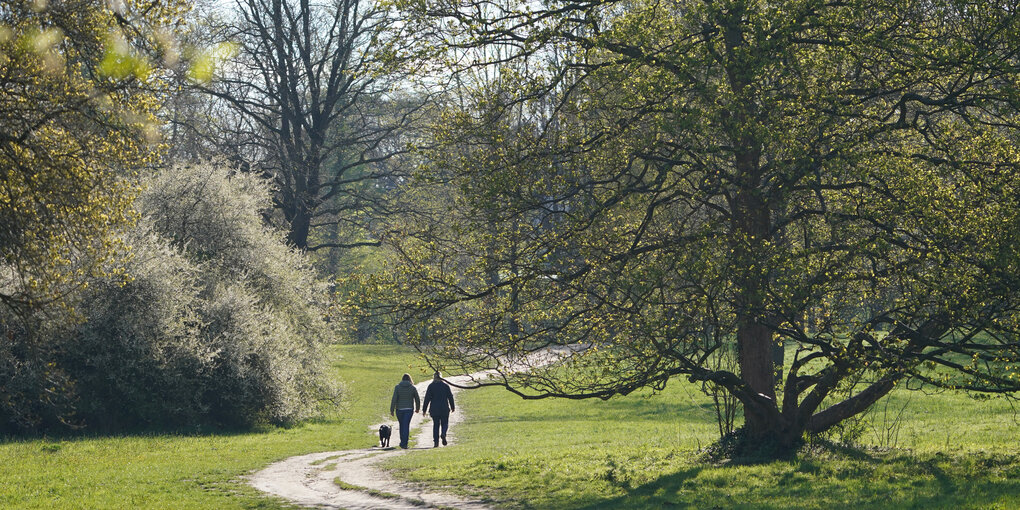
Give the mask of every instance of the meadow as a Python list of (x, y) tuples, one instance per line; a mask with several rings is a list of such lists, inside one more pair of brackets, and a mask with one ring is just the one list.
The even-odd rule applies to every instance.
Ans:
[[(449, 491), (484, 497), (496, 507), (513, 509), (690, 508), (1020, 508), (1020, 440), (1015, 410), (1003, 400), (978, 401), (961, 394), (898, 391), (886, 402), (880, 403), (856, 429), (858, 448), (817, 442), (792, 459), (753, 464), (707, 462), (702, 451), (718, 437), (711, 403), (694, 386), (679, 379), (655, 395), (649, 392), (604, 401), (522, 400), (497, 387), (460, 393), (458, 406), (468, 420), (455, 428), (456, 445), (403, 455), (387, 462), (399, 477)], [(421, 362), (408, 350), (391, 346), (340, 346), (334, 369), (347, 386), (348, 404), (342, 415), (288, 428), (272, 428), (232, 433), (143, 434), (126, 436), (5, 439), (0, 444), (0, 508), (288, 508), (284, 502), (262, 496), (244, 482), (243, 476), (281, 458), (310, 452), (365, 447), (375, 441), (369, 426), (384, 417), (393, 383), (405, 370), (421, 378)]]
[(386, 464), (409, 480), (490, 499), (497, 507), (517, 509), (574, 509), (743, 508), (748, 509), (825, 508), (945, 508), (1020, 509), (1020, 441), (1016, 410), (1005, 400), (978, 401), (959, 393), (929, 394), (901, 389), (876, 405), (860, 423), (844, 432), (844, 439), (854, 439), (855, 447), (844, 446), (838, 433), (826, 441), (814, 441), (793, 459), (743, 464), (707, 461), (703, 450), (719, 437), (710, 401), (691, 384), (677, 378), (658, 394), (647, 393), (602, 401), (522, 400), (503, 390), (490, 388), (461, 393), (461, 405), (468, 418), (456, 431), (459, 445), (396, 458)]
[(179, 508), (197, 509), (290, 508), (281, 502), (265, 497), (247, 485), (241, 477), (278, 459), (311, 452), (366, 447), (375, 441), (368, 425), (378, 422), (387, 411), (392, 387), (403, 372), (419, 373), (415, 358), (407, 349), (383, 346), (341, 346), (334, 351), (338, 356), (332, 367), (347, 387), (347, 405), (341, 414), (288, 428), (268, 427), (260, 430), (230, 433), (193, 431), (186, 434), (145, 434), (110, 437), (73, 437), (0, 440), (0, 508), (24, 509), (39, 508), (56, 509), (73, 508), (106, 509)]

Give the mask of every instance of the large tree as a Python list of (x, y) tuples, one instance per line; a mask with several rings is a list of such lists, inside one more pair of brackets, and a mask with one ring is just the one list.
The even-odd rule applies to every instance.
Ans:
[(238, 0), (232, 13), (224, 16), (219, 30), (224, 42), (236, 45), (237, 56), (224, 66), (210, 85), (201, 88), (227, 103), (236, 115), (223, 125), (227, 154), (274, 178), (278, 189), (275, 206), (281, 212), (288, 231), (288, 241), (298, 248), (307, 250), (377, 244), (373, 239), (318, 241), (309, 235), (317, 228), (352, 220), (373, 203), (372, 187), (390, 174), (382, 163), (403, 150), (393, 143), (397, 132), (419, 109), (400, 100), (398, 63), (406, 56), (400, 28), (388, 7), (374, 0), (330, 0), (319, 2), (280, 0)]
[[(430, 201), (424, 191), (418, 204), (427, 212), (395, 224), (387, 241), (403, 263), (377, 287), (433, 364), (455, 370), (493, 369), (496, 376), (477, 385), (502, 385), (527, 397), (607, 398), (643, 387), (660, 387), (675, 376), (719, 384), (741, 401), (747, 438), (792, 447), (807, 432), (821, 432), (865, 409), (903, 382), (1009, 395), (1020, 389), (1020, 280), (1020, 155), (1017, 150), (1020, 16), (1016, 2), (936, 0), (758, 0), (478, 2), (471, 0), (402, 2), (423, 33), (435, 33), (456, 73), (492, 69), (487, 82), (468, 80), (433, 132), (440, 148), (429, 152), (420, 186), (444, 198)], [(574, 353), (550, 365), (527, 356), (549, 346), (570, 346)], [(714, 369), (711, 360), (734, 347), (738, 370)], [(785, 364), (772, 357), (779, 341), (788, 347)]]
[(126, 283), (122, 255), (131, 249), (116, 236), (132, 220), (131, 201), (137, 189), (136, 174), (157, 161), (159, 140), (155, 112), (166, 86), (160, 66), (175, 58), (171, 34), (187, 7), (185, 1), (128, 0), (116, 3), (103, 0), (71, 0), (56, 2), (13, 0), (0, 3), (0, 429), (64, 422), (69, 417), (72, 383), (56, 360), (61, 348), (43, 332), (65, 326), (81, 289), (102, 275), (115, 282)]
[(111, 4), (102, 0), (78, 0), (61, 2), (10, 1), (0, 6), (0, 258), (0, 306), (23, 312), (61, 299), (94, 273), (113, 252), (111, 234), (126, 221), (133, 188), (130, 174), (154, 162), (158, 140), (154, 114), (163, 76), (154, 69), (171, 53), (169, 33), (186, 7), (182, 1), (128, 1)]

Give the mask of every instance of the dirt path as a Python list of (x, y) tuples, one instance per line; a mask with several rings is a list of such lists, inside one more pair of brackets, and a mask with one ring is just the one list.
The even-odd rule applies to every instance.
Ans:
[[(407, 450), (396, 448), (370, 448), (316, 453), (293, 457), (274, 463), (251, 476), (250, 483), (259, 490), (288, 500), (299, 505), (324, 509), (375, 510), (382, 509), (403, 510), (443, 509), (482, 510), (489, 508), (482, 502), (438, 492), (428, 492), (419, 487), (395, 479), (377, 465), (383, 460), (417, 450), (432, 447), (432, 420), (418, 413), (411, 420), (411, 430), (419, 429), (411, 439), (411, 448)], [(507, 364), (505, 370), (512, 372), (523, 371), (556, 362), (585, 347), (579, 346), (549, 348), (533, 353), (520, 362)], [(448, 382), (458, 385), (472, 385), (489, 378), (492, 372), (470, 374), (445, 378)], [(450, 429), (447, 438), (450, 445), (456, 444), (456, 427), (464, 418), (462, 410), (450, 414)], [(391, 418), (387, 423), (394, 427), (390, 444), (399, 444), (399, 436), (396, 420)], [(415, 385), (422, 398), (430, 380)], [(342, 488), (335, 480), (345, 483), (348, 488)], [(380, 423), (370, 427), (377, 432)], [(458, 388), (450, 386), (454, 393), (458, 393)]]
[[(411, 439), (411, 448), (407, 450), (396, 448), (370, 448), (316, 453), (293, 457), (274, 463), (251, 476), (250, 483), (257, 489), (304, 506), (331, 509), (364, 510), (372, 509), (419, 510), (431, 508), (454, 508), (468, 510), (481, 510), (489, 508), (482, 503), (447, 494), (423, 491), (418, 487), (396, 480), (377, 466), (383, 460), (415, 450), (432, 447), (432, 420), (417, 413), (411, 420), (411, 430), (419, 429)], [(456, 443), (456, 425), (464, 419), (460, 409), (450, 414), (450, 429), (447, 438), (451, 445)], [(394, 419), (388, 422), (393, 428), (391, 444), (399, 444), (398, 426)], [(462, 384), (472, 381), (468, 375), (447, 378), (451, 383)], [(428, 385), (432, 380), (416, 384), (419, 394), (423, 396)], [(337, 479), (358, 489), (345, 489), (336, 483)], [(377, 431), (378, 424), (371, 428)], [(456, 394), (457, 388), (451, 387)]]

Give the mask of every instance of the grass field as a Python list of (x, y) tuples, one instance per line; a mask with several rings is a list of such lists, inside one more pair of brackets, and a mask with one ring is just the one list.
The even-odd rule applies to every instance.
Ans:
[(387, 464), (408, 479), (484, 496), (505, 508), (570, 509), (744, 508), (749, 509), (811, 508), (955, 508), (1020, 509), (1020, 436), (1013, 408), (1004, 401), (976, 401), (964, 395), (949, 393), (937, 395), (900, 391), (871, 411), (859, 441), (871, 447), (852, 449), (816, 446), (792, 460), (753, 465), (715, 465), (703, 461), (698, 450), (718, 438), (709, 402), (690, 385), (679, 380), (657, 395), (632, 396), (608, 401), (524, 401), (500, 389), (485, 389), (462, 393), (460, 406), (469, 417), (457, 430), (458, 446), (393, 459)]
[(201, 509), (282, 508), (280, 503), (263, 497), (244, 483), (241, 477), (276, 460), (309, 452), (370, 446), (374, 439), (367, 426), (378, 421), (387, 412), (392, 387), (406, 370), (416, 375), (415, 357), (403, 348), (374, 346), (344, 346), (337, 349), (343, 358), (333, 365), (348, 389), (348, 406), (342, 418), (323, 420), (290, 428), (269, 428), (259, 431), (231, 434), (147, 435), (62, 439), (0, 440), (0, 508), (80, 508), (97, 509), (176, 508)]
[[(860, 442), (881, 447), (850, 450), (816, 448), (791, 460), (754, 465), (721, 466), (701, 461), (698, 451), (717, 438), (714, 416), (707, 400), (691, 386), (679, 381), (657, 395), (635, 395), (608, 401), (523, 401), (497, 388), (460, 393), (457, 411), (467, 413), (468, 421), (458, 426), (456, 446), (408, 454), (388, 462), (399, 476), (461, 493), (482, 494), (504, 508), (566, 509), (627, 508), (955, 508), (1020, 509), (1020, 436), (1013, 408), (1001, 401), (975, 401), (958, 394), (927, 395), (901, 391), (872, 411)], [(379, 421), (387, 409), (391, 387), (403, 371), (419, 374), (415, 356), (398, 347), (344, 346), (335, 368), (348, 386), (348, 407), (343, 417), (298, 426), (232, 434), (150, 435), (0, 441), (0, 508), (284, 508), (284, 503), (263, 497), (244, 483), (243, 476), (276, 460), (313, 451), (367, 447), (375, 441), (367, 426)]]

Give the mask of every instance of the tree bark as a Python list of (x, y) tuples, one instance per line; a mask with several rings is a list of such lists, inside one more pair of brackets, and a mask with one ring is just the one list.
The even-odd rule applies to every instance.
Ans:
[(287, 243), (302, 251), (307, 249), (308, 243), (308, 237), (310, 229), (311, 215), (310, 211), (306, 208), (298, 204), (295, 208), (293, 215), (290, 221), (290, 226), (287, 237)]
[(733, 142), (734, 182), (737, 188), (730, 201), (733, 250), (735, 267), (739, 268), (734, 281), (737, 292), (735, 299), (736, 309), (738, 360), (742, 379), (754, 397), (744, 401), (745, 417), (745, 432), (753, 439), (788, 442), (790, 428), (779, 412), (776, 397), (775, 351), (772, 332), (766, 323), (765, 300), (768, 276), (762, 266), (767, 243), (771, 234), (771, 213), (762, 193), (761, 164), (762, 144), (752, 128), (757, 116), (757, 104), (752, 92), (753, 69), (746, 48), (747, 44), (743, 30), (744, 7), (738, 3), (720, 18), (726, 50), (727, 79), (734, 98), (732, 106), (723, 113), (723, 120)]
[(893, 374), (874, 383), (863, 391), (812, 416), (804, 425), (804, 430), (816, 433), (823, 432), (846, 419), (862, 412), (891, 391), (895, 386), (897, 381), (902, 378), (902, 374)]
[(742, 380), (759, 399), (750, 405), (745, 401), (745, 430), (751, 437), (763, 439), (767, 436), (775, 435), (787, 427), (781, 422), (776, 401), (775, 387), (776, 383), (773, 350), (772, 332), (763, 322), (763, 305), (766, 281), (758, 265), (763, 241), (768, 232), (769, 214), (766, 206), (757, 195), (756, 190), (740, 190), (735, 201), (735, 222), (737, 245), (734, 250), (743, 269), (736, 282), (738, 288), (737, 303), (737, 333), (738, 359)]

